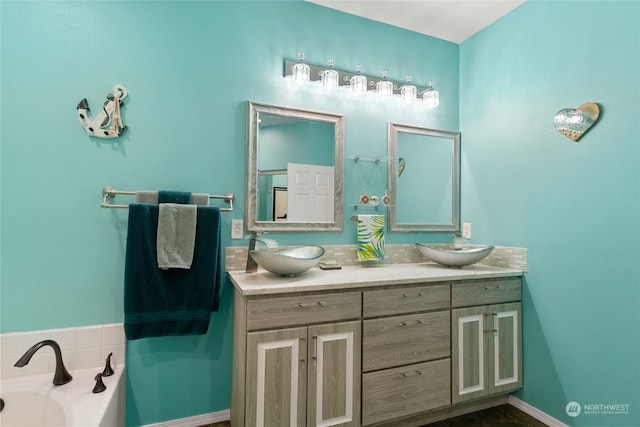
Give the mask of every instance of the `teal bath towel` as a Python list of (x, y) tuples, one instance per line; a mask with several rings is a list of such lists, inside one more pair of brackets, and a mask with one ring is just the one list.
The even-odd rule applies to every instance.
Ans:
[(141, 204), (129, 204), (128, 232), (126, 247), (124, 307), (125, 314), (124, 329), (128, 340), (150, 337), (178, 335), (192, 335), (205, 334), (208, 329), (211, 311), (217, 311), (219, 303), (220, 214), (218, 207), (198, 207), (195, 245), (192, 265), (190, 270), (176, 269), (162, 270), (158, 268), (156, 246), (159, 207), (155, 205)]
[(158, 191), (158, 203), (169, 203), (186, 204), (190, 204), (192, 200), (192, 193), (188, 192), (172, 191)]

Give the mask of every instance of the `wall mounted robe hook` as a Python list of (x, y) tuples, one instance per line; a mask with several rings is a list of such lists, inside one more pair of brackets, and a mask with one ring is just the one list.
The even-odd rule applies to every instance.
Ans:
[(90, 109), (86, 98), (82, 99), (77, 107), (78, 119), (88, 135), (103, 138), (115, 138), (120, 136), (128, 129), (123, 123), (120, 111), (124, 99), (128, 93), (126, 88), (121, 84), (116, 84), (113, 89), (113, 93), (108, 94), (101, 111), (92, 121), (89, 117), (88, 113)]

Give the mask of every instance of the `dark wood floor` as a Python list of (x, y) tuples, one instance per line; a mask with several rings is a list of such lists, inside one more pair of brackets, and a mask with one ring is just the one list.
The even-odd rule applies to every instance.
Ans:
[[(449, 419), (428, 425), (428, 427), (548, 427), (547, 425), (539, 421), (511, 405), (505, 404), (496, 407)], [(201, 427), (230, 427), (230, 422), (220, 422)]]

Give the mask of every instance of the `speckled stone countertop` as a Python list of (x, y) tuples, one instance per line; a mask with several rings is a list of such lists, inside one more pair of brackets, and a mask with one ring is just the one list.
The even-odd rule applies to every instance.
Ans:
[(477, 264), (458, 269), (448, 268), (432, 263), (420, 263), (418, 264), (385, 264), (366, 266), (346, 266), (339, 270), (322, 270), (316, 267), (300, 275), (292, 277), (279, 276), (259, 269), (257, 273), (247, 273), (239, 271), (228, 272), (230, 279), (241, 295), (245, 296), (318, 291), (355, 289), (374, 286), (451, 281), (474, 279), (485, 279), (522, 276), (522, 270), (495, 267)]

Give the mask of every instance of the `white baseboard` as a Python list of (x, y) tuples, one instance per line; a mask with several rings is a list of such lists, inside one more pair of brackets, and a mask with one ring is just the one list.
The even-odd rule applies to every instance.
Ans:
[(143, 427), (197, 427), (218, 422), (229, 421), (230, 419), (230, 409), (220, 411), (184, 418), (153, 424), (149, 424)]
[(547, 414), (534, 407), (519, 399), (511, 395), (509, 397), (508, 403), (513, 406), (526, 413), (539, 421), (549, 426), (554, 427), (568, 427), (567, 425), (559, 421)]

